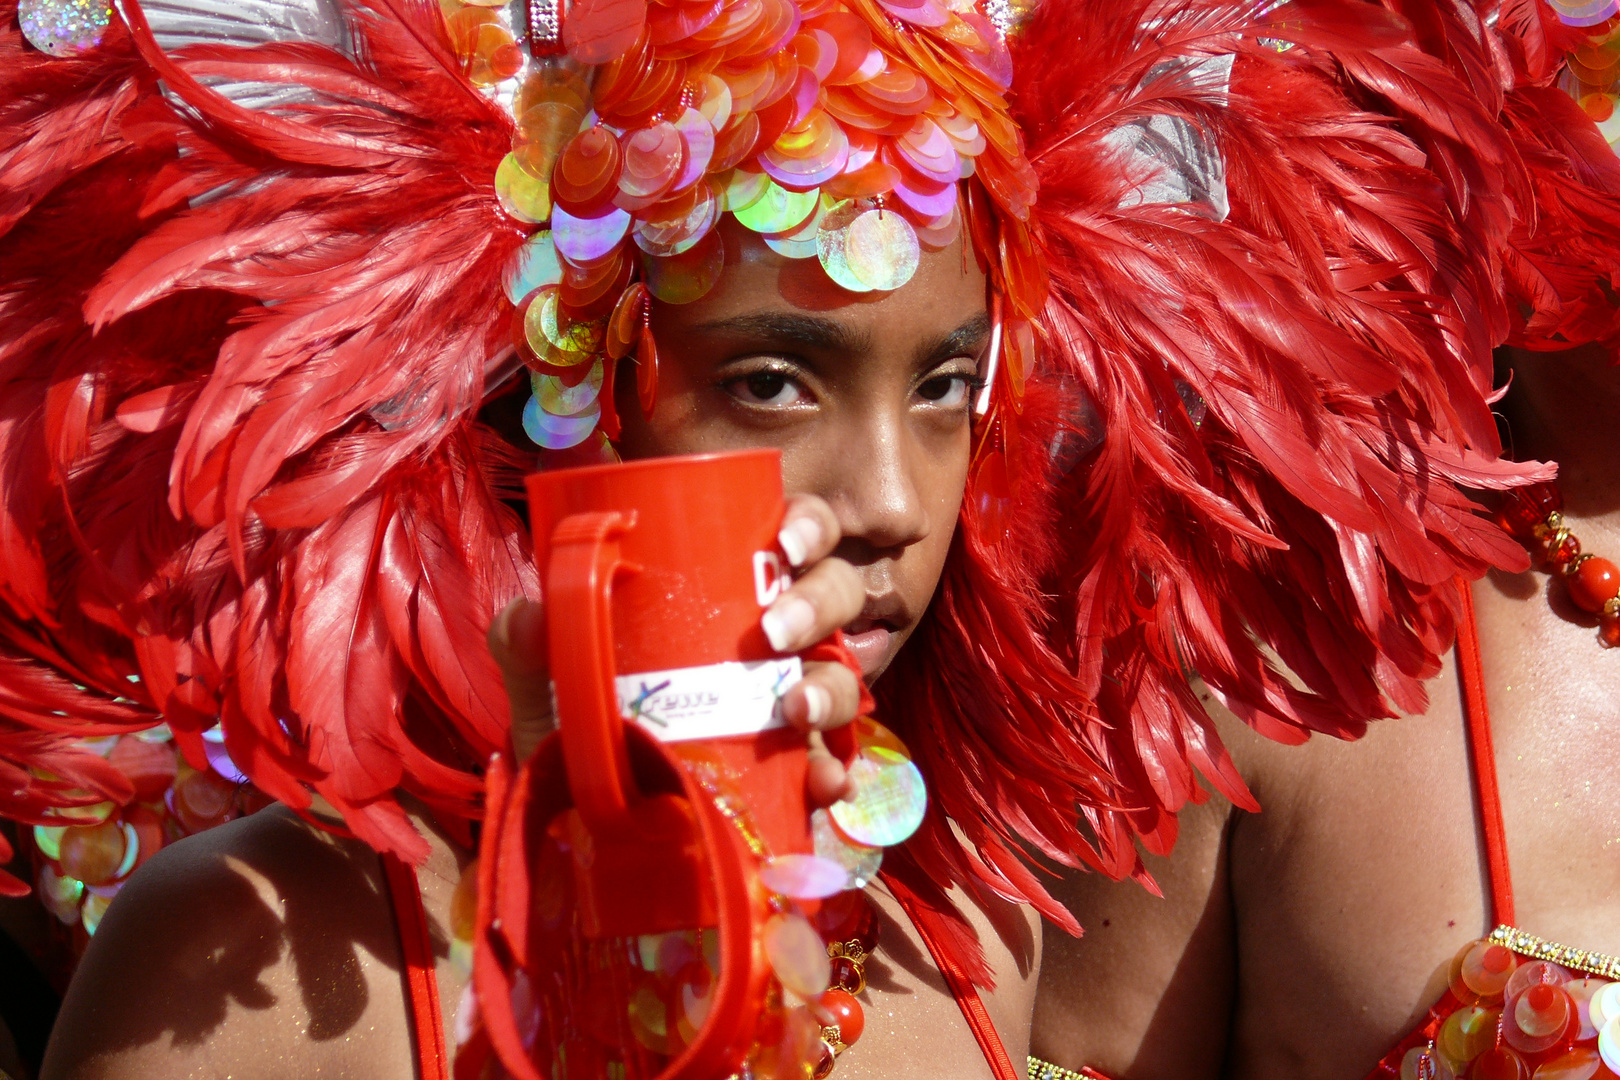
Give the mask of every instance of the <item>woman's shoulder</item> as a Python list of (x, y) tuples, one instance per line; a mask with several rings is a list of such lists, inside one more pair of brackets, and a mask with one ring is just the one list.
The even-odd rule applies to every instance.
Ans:
[(358, 842), (333, 836), (277, 806), (167, 847), (136, 873), (110, 906), (63, 1004), (42, 1080), (167, 1078), (217, 1072), (240, 1078), (300, 1071), (312, 1065), (334, 1075), (408, 1076), (412, 1067), (401, 999), (397, 938), (377, 857)]

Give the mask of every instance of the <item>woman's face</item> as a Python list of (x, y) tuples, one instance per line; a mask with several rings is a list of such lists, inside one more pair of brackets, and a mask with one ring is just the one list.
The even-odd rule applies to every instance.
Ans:
[(846, 630), (869, 681), (882, 672), (922, 617), (944, 567), (966, 481), (971, 441), (970, 407), (988, 330), (985, 277), (960, 244), (936, 253), (924, 252), (914, 278), (893, 293), (854, 294), (831, 282), (815, 259), (790, 259), (774, 253), (755, 234), (727, 219), (721, 227), (726, 249), (726, 271), (710, 294), (692, 305), (653, 305), (652, 326), (659, 354), (658, 400), (650, 418), (642, 416), (631, 371), (618, 381), (617, 404), (624, 424), (619, 450), (628, 459), (773, 445), (782, 451), (786, 491), (819, 496), (830, 505), (843, 531), (836, 554), (857, 568), (866, 590), (866, 607)]

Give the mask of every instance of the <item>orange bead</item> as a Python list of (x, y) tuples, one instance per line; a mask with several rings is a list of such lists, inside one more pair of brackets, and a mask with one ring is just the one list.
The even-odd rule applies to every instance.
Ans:
[(840, 988), (834, 987), (824, 992), (812, 1007), (812, 1012), (818, 1022), (824, 1027), (836, 1027), (839, 1031), (839, 1040), (847, 1046), (857, 1042), (864, 1030), (864, 1015), (860, 1002), (850, 993)]
[(1567, 579), (1571, 600), (1581, 609), (1596, 614), (1602, 612), (1606, 603), (1620, 594), (1620, 568), (1610, 561), (1599, 557), (1591, 557), (1581, 561)]

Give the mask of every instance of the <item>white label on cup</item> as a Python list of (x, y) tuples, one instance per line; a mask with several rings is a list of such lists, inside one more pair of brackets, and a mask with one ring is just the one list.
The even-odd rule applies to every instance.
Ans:
[(798, 656), (763, 661), (735, 662), (618, 676), (615, 680), (620, 714), (666, 742), (749, 734), (785, 726), (780, 707), (781, 696), (802, 677), (802, 665)]

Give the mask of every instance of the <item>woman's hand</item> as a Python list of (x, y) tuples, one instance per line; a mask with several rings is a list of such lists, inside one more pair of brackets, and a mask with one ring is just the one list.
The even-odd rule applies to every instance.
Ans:
[[(865, 602), (865, 588), (853, 566), (831, 555), (841, 536), (837, 520), (825, 500), (803, 494), (789, 499), (778, 541), (799, 577), (763, 614), (761, 624), (773, 647), (782, 653), (800, 652), (857, 618)], [(513, 747), (519, 762), (526, 760), (554, 726), (547, 656), (546, 620), (541, 603), (519, 598), (502, 611), (492, 623), (488, 637), (490, 649), (501, 670), (511, 705)], [(809, 734), (811, 747), (807, 795), (812, 806), (825, 806), (847, 795), (847, 774), (842, 764), (826, 750), (820, 733), (853, 721), (861, 699), (859, 678), (847, 666), (834, 662), (806, 662), (803, 679), (784, 694), (781, 707), (785, 720)]]

